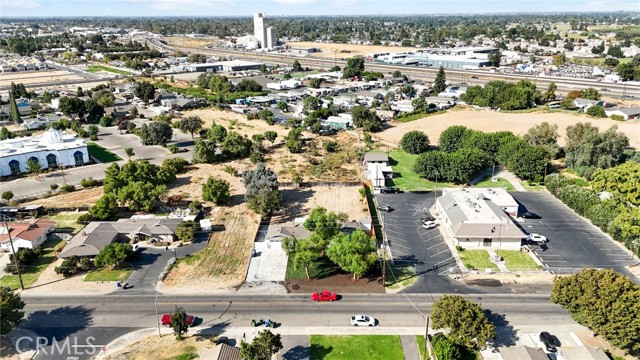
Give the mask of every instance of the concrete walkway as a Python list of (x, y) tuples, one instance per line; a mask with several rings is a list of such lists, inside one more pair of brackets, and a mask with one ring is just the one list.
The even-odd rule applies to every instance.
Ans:
[(516, 191), (527, 191), (522, 185), (516, 175), (504, 169), (497, 168), (494, 174), (492, 168), (488, 168), (478, 174), (478, 176), (470, 181), (469, 184), (473, 185), (479, 182), (484, 178), (493, 174), (496, 178), (502, 178), (508, 181), (514, 187)]
[(505, 261), (494, 261), (497, 257), (498, 256), (496, 252), (494, 250), (490, 249), (486, 249), (489, 255), (489, 260), (497, 266), (500, 272), (508, 272), (508, 270), (505, 265)]
[(404, 360), (421, 360), (417, 342), (415, 335), (401, 335), (400, 338), (404, 354)]

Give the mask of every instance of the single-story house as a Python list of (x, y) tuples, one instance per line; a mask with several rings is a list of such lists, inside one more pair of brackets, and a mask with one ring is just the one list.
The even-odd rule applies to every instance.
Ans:
[(199, 358), (202, 360), (240, 360), (240, 348), (230, 346), (226, 344), (218, 344), (213, 348), (206, 348), (201, 351)]
[(640, 118), (640, 107), (636, 107), (622, 108), (617, 107), (615, 108), (605, 109), (605, 114), (608, 116), (617, 115), (621, 116), (626, 120), (631, 120), (635, 119)]
[(511, 219), (509, 215), (517, 215), (518, 203), (502, 188), (444, 188), (442, 195), (436, 199), (436, 210), (442, 217), (444, 227), (455, 240), (455, 245), (468, 249), (481, 248), (520, 249), (522, 240), (526, 235)]
[(364, 164), (377, 163), (387, 165), (389, 165), (389, 158), (387, 153), (376, 151), (371, 151), (364, 154)]
[(54, 115), (45, 115), (35, 118), (23, 119), (23, 123), (20, 125), (26, 130), (34, 130), (46, 128), (50, 123), (55, 122), (61, 119), (61, 117)]
[(91, 222), (69, 241), (69, 243), (60, 254), (60, 258), (68, 258), (72, 256), (87, 257), (93, 257), (97, 255), (108, 245), (119, 242), (124, 243), (147, 240), (153, 242), (159, 241), (166, 242), (173, 242), (175, 239), (175, 231), (183, 219), (157, 219), (121, 219), (116, 222)]
[(513, 347), (500, 347), (499, 350), (500, 354), (504, 360), (549, 360), (549, 359), (543, 349), (539, 348), (535, 348), (526, 346), (515, 346)]
[(13, 222), (9, 223), (0, 225), (0, 249), (6, 251), (11, 251), (11, 242), (12, 240), (14, 249), (24, 248), (28, 248), (32, 249), (43, 244), (47, 239), (47, 235), (55, 229), (55, 222), (43, 219), (38, 219), (34, 221), (22, 223)]
[(586, 346), (579, 346), (575, 347), (563, 347), (558, 349), (557, 360), (608, 360), (609, 358), (602, 350)]
[(340, 129), (345, 130), (353, 127), (353, 120), (350, 114), (340, 114), (340, 116), (329, 116), (326, 120), (322, 121), (323, 125), (331, 127), (335, 129)]

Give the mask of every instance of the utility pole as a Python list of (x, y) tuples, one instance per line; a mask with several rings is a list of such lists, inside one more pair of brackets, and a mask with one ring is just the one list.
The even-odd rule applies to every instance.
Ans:
[(20, 284), (21, 290), (24, 290), (24, 285), (21, 274), (20, 269), (19, 260), (16, 254), (11, 235), (11, 231), (6, 220), (6, 217), (4, 217), (4, 224), (8, 235), (11, 248), (16, 269), (17, 275), (18, 275)]
[(383, 262), (382, 277), (382, 283), (383, 287), (386, 287), (386, 269), (387, 265), (386, 254), (386, 246), (383, 238), (382, 251)]
[(159, 293), (160, 292), (156, 291), (156, 294), (154, 302), (156, 317), (157, 326), (158, 330), (158, 335), (161, 336), (160, 323), (160, 319), (159, 321), (158, 315), (157, 300)]
[[(428, 344), (430, 343), (429, 334), (430, 318), (428, 315), (426, 318), (425, 341), (424, 350), (424, 360), (428, 359), (430, 355), (429, 354), (428, 350), (429, 348)], [(434, 360), (437, 360), (437, 357), (434, 352), (433, 356)]]
[(633, 266), (634, 252), (635, 249), (637, 251), (638, 244), (640, 243), (640, 239), (636, 239), (638, 240), (633, 240), (631, 243), (631, 257), (630, 262), (631, 262), (630, 266)]

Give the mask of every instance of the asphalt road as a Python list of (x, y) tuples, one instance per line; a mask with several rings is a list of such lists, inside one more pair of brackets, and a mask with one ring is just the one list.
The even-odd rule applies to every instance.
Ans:
[[(198, 316), (197, 326), (218, 333), (230, 327), (248, 327), (252, 319), (268, 317), (281, 324), (283, 331), (288, 327), (349, 327), (349, 316), (363, 312), (378, 319), (381, 327), (424, 327), (423, 314), (429, 314), (438, 295), (398, 294), (391, 295), (379, 294), (343, 294), (341, 301), (329, 303), (316, 303), (310, 301), (307, 294), (294, 295), (264, 296), (251, 295), (243, 296), (230, 295), (210, 296), (160, 296), (157, 300), (158, 314), (173, 311), (175, 306), (182, 306), (188, 313)], [(51, 343), (53, 337), (62, 342), (67, 337), (75, 340), (77, 344), (86, 344), (87, 339), (94, 345), (105, 345), (116, 338), (135, 329), (156, 327), (157, 321), (153, 295), (138, 296), (121, 294), (99, 297), (24, 297), (26, 316), (21, 328), (27, 329), (47, 338)], [(468, 299), (478, 302), (500, 320), (499, 333), (504, 334), (508, 339), (513, 337), (513, 327), (575, 326), (565, 309), (549, 302), (547, 295), (512, 295), (489, 295), (473, 296)], [(67, 359), (69, 352), (55, 355), (50, 352), (37, 358), (50, 360)], [(90, 359), (91, 355), (81, 356), (75, 353), (78, 359)]]
[(531, 233), (538, 233), (547, 237), (549, 241), (543, 246), (532, 246), (536, 254), (550, 271), (557, 273), (572, 273), (584, 268), (611, 268), (628, 275), (632, 275), (623, 267), (631, 263), (631, 255), (599, 229), (583, 218), (576, 214), (569, 208), (550, 194), (542, 192), (531, 193), (525, 192), (512, 192), (511, 194), (525, 209), (541, 216), (540, 220), (525, 220), (519, 223), (525, 231)]

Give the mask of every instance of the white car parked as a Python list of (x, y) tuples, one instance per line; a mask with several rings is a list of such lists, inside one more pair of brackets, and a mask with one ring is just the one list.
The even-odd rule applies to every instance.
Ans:
[(437, 227), (437, 223), (434, 221), (424, 221), (422, 225), (423, 228), (429, 229)]
[(351, 325), (354, 326), (367, 326), (371, 327), (376, 325), (377, 321), (376, 319), (366, 315), (355, 315), (351, 317)]
[(532, 242), (542, 244), (546, 243), (549, 240), (544, 236), (536, 233), (532, 233), (527, 236), (527, 240), (528, 242)]

